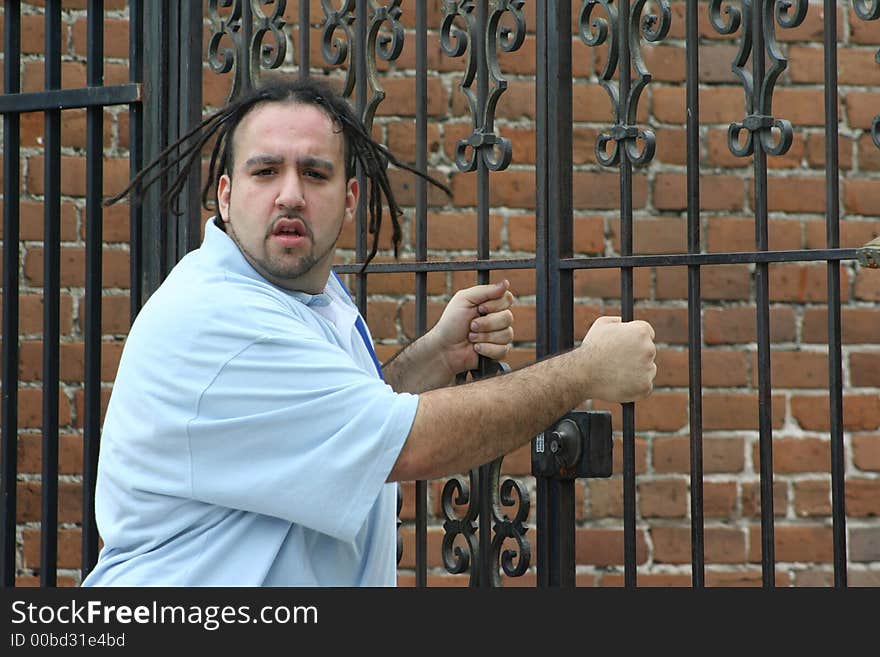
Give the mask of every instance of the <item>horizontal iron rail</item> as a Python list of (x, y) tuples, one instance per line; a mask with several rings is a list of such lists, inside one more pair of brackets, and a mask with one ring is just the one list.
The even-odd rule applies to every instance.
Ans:
[[(655, 255), (609, 256), (585, 258), (562, 258), (559, 263), (560, 269), (588, 269), (630, 267), (647, 267), (737, 264), (798, 262), (827, 262), (859, 259), (859, 248), (838, 248), (834, 249), (815, 249), (784, 251), (738, 252), (724, 253), (691, 253)], [(399, 262), (371, 263), (365, 268), (367, 273), (397, 273), (451, 271), (475, 271), (525, 269), (536, 268), (535, 258), (520, 259), (411, 261)], [(340, 274), (360, 272), (361, 264), (341, 264), (333, 267)]]
[(48, 110), (71, 109), (134, 103), (143, 101), (142, 85), (138, 82), (111, 86), (100, 86), (71, 89), (64, 89), (0, 95), (0, 114), (13, 113), (23, 113)]

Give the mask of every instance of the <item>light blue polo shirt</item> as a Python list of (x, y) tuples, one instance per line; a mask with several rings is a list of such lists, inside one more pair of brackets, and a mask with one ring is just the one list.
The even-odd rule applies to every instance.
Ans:
[(396, 484), (385, 483), (414, 421), (419, 396), (395, 392), (379, 378), (371, 355), (354, 325), (359, 313), (340, 284), (332, 275), (323, 295), (288, 292), (266, 281), (249, 265), (233, 241), (209, 219), (202, 247), (185, 256), (141, 310), (127, 338), (102, 430), (96, 497), (97, 525), (105, 545), (84, 586), (393, 586), (396, 582)]

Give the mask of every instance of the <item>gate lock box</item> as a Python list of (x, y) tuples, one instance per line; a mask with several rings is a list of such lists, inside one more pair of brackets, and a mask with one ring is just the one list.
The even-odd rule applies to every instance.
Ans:
[(573, 411), (567, 414), (552, 427), (536, 437), (532, 449), (532, 474), (566, 480), (578, 478), (606, 478), (612, 475), (612, 432), (611, 413), (607, 411)]

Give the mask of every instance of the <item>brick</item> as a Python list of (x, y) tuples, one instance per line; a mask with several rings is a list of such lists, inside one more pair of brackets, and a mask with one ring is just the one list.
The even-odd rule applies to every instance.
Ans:
[[(130, 327), (130, 298), (126, 295), (109, 295), (105, 294), (102, 298), (102, 323), (101, 331), (104, 336), (116, 335), (123, 336), (127, 333)], [(80, 331), (84, 330), (86, 312), (84, 299), (80, 299), (78, 313)]]
[[(815, 265), (804, 265), (788, 263), (773, 264), (769, 269), (769, 293), (771, 302), (789, 301), (802, 303), (827, 301), (828, 295), (828, 283), (827, 266), (823, 264)], [(843, 267), (841, 270), (839, 294), (842, 302), (846, 303), (849, 298), (849, 271)]]
[(861, 470), (868, 471), (876, 471), (880, 472), (880, 434), (873, 435), (860, 435), (852, 437), (853, 464)]
[(850, 378), (853, 386), (880, 387), (880, 353), (874, 352), (866, 353), (850, 353), (849, 360)]
[[(83, 438), (80, 434), (66, 433), (60, 433), (58, 443), (58, 474), (67, 475), (82, 473)], [(39, 474), (42, 470), (42, 439), (40, 434), (20, 433), (18, 438), (17, 451), (17, 469), (20, 474)]]
[[(811, 168), (824, 169), (826, 158), (826, 154), (825, 150), (826, 146), (824, 133), (820, 134), (810, 134), (807, 139), (806, 146), (806, 156), (808, 164)], [(846, 136), (839, 136), (838, 141), (837, 155), (838, 169), (850, 171), (853, 167), (855, 141)]]
[[(767, 194), (768, 210), (772, 212), (786, 212), (799, 213), (804, 212), (823, 213), (825, 209), (825, 189), (824, 178), (792, 177), (767, 176)], [(754, 197), (753, 182), (749, 181), (749, 196)]]
[[(876, 395), (843, 394), (843, 428), (852, 431), (868, 431), (880, 428), (880, 398)], [(791, 414), (801, 427), (806, 430), (821, 431), (830, 431), (830, 404), (827, 394), (817, 396), (791, 396)]]
[[(704, 555), (707, 563), (741, 563), (745, 561), (746, 549), (746, 536), (742, 530), (735, 528), (709, 527), (704, 529)], [(685, 527), (652, 527), (650, 531), (654, 549), (654, 560), (659, 563), (690, 563), (692, 558), (690, 529)]]
[[(129, 54), (129, 21), (124, 19), (105, 18), (103, 24), (104, 57), (127, 59)], [(75, 53), (82, 56), (86, 56), (88, 51), (87, 32), (87, 21), (84, 17), (75, 22), (71, 28), (72, 45)]]
[[(759, 481), (741, 483), (741, 515), (744, 517), (760, 517), (762, 508), (761, 501), (761, 490)], [(773, 515), (776, 517), (784, 517), (787, 512), (787, 496), (788, 486), (786, 482), (775, 480), (773, 483)], [(759, 471), (756, 466), (755, 471)]]
[(846, 511), (848, 516), (859, 517), (874, 517), (880, 515), (880, 479), (849, 478), (846, 482)]
[(703, 481), (703, 512), (705, 517), (710, 518), (728, 518), (732, 519), (736, 513), (737, 493), (736, 482), (725, 482)]
[[(75, 196), (85, 196), (86, 190), (86, 158), (62, 155), (60, 159), (60, 189), (62, 195)], [(122, 191), (129, 182), (130, 168), (129, 159), (104, 157), (103, 162), (103, 194), (109, 197)], [(28, 174), (25, 182), (27, 190), (33, 194), (40, 195), (44, 193), (44, 157), (39, 155), (28, 157)]]
[(853, 214), (876, 215), (880, 214), (880, 201), (877, 200), (880, 193), (880, 181), (869, 179), (854, 179), (852, 180), (844, 180), (841, 192), (841, 196), (845, 207), (848, 212)]
[[(763, 586), (763, 576), (762, 571), (758, 569), (750, 570), (745, 570), (712, 572), (711, 570), (706, 572), (706, 582), (707, 586), (716, 587), (759, 587)], [(774, 581), (776, 587), (783, 587), (790, 586), (791, 582), (787, 572), (782, 570), (777, 569), (774, 574)]]
[[(743, 179), (732, 176), (710, 175), (700, 176), (700, 207), (705, 210), (743, 211), (745, 202), (745, 185)], [(654, 205), (661, 210), (686, 210), (688, 205), (686, 179), (685, 174), (657, 174), (654, 185)]]
[[(635, 419), (637, 431), (674, 431), (682, 428), (688, 424), (688, 406), (687, 395), (683, 393), (654, 392), (649, 398), (636, 403)], [(612, 414), (612, 427), (622, 427), (622, 421), (619, 416), (619, 404), (609, 404), (605, 401), (595, 400), (594, 405), (595, 410), (610, 410)]]
[[(108, 288), (128, 288), (130, 281), (130, 271), (129, 254), (127, 250), (105, 248), (102, 252), (101, 261), (103, 287)], [(60, 263), (61, 267), (60, 278), (61, 285), (65, 287), (85, 287), (86, 250), (82, 248), (72, 247), (61, 248)], [(44, 264), (44, 252), (42, 248), (30, 248), (25, 259), (24, 275), (33, 286), (42, 286), (44, 282), (43, 274)]]
[[(573, 206), (575, 210), (618, 210), (620, 203), (620, 193), (619, 176), (615, 173), (595, 173), (575, 171), (573, 175)], [(646, 207), (648, 186), (645, 176), (635, 172), (632, 181), (632, 205), (635, 210)]]
[[(58, 345), (59, 349), (59, 377), (61, 381), (72, 383), (82, 382), (84, 375), (84, 345), (80, 342), (63, 342)], [(20, 352), (19, 376), (21, 381), (37, 382), (42, 381), (43, 343), (32, 341), (20, 343)], [(101, 381), (112, 382), (115, 378), (123, 346), (122, 342), (101, 342)]]
[[(758, 429), (758, 419), (759, 407), (757, 394), (743, 393), (705, 393), (703, 399), (703, 429), (711, 430)], [(773, 428), (782, 428), (785, 418), (785, 407), (784, 398), (780, 395), (773, 395), (771, 402), (771, 420)]]
[[(367, 286), (369, 294), (384, 295), (397, 295), (416, 294), (416, 273), (376, 273), (369, 275)], [(441, 295), (447, 292), (446, 277), (445, 272), (428, 272), (427, 279), (427, 295)], [(381, 258), (377, 256), (373, 262), (394, 262), (386, 258)], [(368, 307), (373, 301), (368, 300)]]
[[(42, 497), (42, 486), (40, 482), (34, 481), (18, 481), (17, 486), (17, 521), (21, 523), (40, 522), (42, 517), (41, 503)], [(81, 523), (83, 519), (82, 497), (83, 499), (82, 485), (78, 483), (61, 481), (58, 485), (57, 501), (58, 507), (58, 521), (64, 523)]]
[[(427, 219), (427, 243), (430, 249), (461, 250), (474, 250), (477, 243), (478, 227), (477, 216), (473, 213), (429, 213)], [(493, 250), (499, 249), (501, 245), (501, 232), (502, 218), (497, 215), (489, 215), (489, 248)]]
[(623, 477), (613, 477), (606, 479), (588, 479), (586, 500), (588, 507), (586, 518), (590, 519), (609, 518), (607, 517), (619, 518), (623, 517)]
[[(44, 225), (44, 207), (42, 203), (21, 199), (19, 203), (19, 241), (42, 241)], [(78, 210), (72, 202), (62, 201), (61, 206), (60, 222), (59, 224), (61, 241), (73, 241), (77, 239)], [(0, 214), (3, 210), (3, 202), (0, 200)], [(3, 230), (0, 226), (0, 239), (2, 239)]]
[[(730, 307), (728, 308), (707, 308), (704, 312), (704, 337), (707, 344), (726, 344), (749, 343), (757, 341), (756, 318), (756, 309), (746, 307)], [(796, 335), (795, 316), (792, 308), (784, 307), (770, 308), (770, 342), (790, 342), (795, 340)]]
[[(771, 379), (774, 389), (785, 388), (827, 388), (829, 384), (828, 365), (828, 357), (825, 353), (801, 351), (787, 351), (771, 350)], [(751, 359), (752, 383), (756, 387), (759, 382), (757, 352), (752, 352)]]
[[(777, 524), (774, 529), (774, 539), (775, 558), (777, 562), (815, 562), (826, 563), (831, 561), (833, 556), (831, 528), (823, 526), (789, 525)], [(753, 526), (750, 530), (750, 538), (749, 561), (756, 562), (761, 560), (760, 526)]]
[[(773, 436), (773, 469), (776, 474), (816, 472), (828, 472), (830, 468), (830, 446), (827, 440), (816, 438), (792, 438)], [(756, 472), (760, 466), (760, 457), (759, 446), (757, 442), (752, 445), (752, 460)]]
[[(622, 565), (624, 561), (624, 538), (622, 530), (606, 529), (576, 528), (575, 533), (575, 560), (577, 564), (587, 564), (599, 566)], [(645, 532), (640, 530), (636, 532), (636, 563), (641, 564), (646, 563), (648, 554)]]
[(876, 93), (855, 91), (850, 91), (845, 96), (844, 100), (848, 121), (851, 128), (858, 129), (870, 129), (874, 118), (877, 113), (878, 101), (880, 101), (880, 94)]
[[(21, 336), (36, 335), (41, 334), (43, 330), (43, 296), (39, 294), (22, 294), (19, 298), (19, 330)], [(62, 293), (60, 296), (59, 309), (60, 331), (62, 335), (70, 334), (72, 329), (72, 316), (73, 300), (69, 294)]]
[(856, 274), (854, 284), (854, 296), (856, 300), (871, 301), (880, 301), (880, 272), (874, 269), (861, 268)]
[[(745, 462), (744, 442), (742, 438), (704, 437), (702, 443), (703, 462), (702, 466), (704, 474), (719, 473), (735, 473), (743, 471)], [(652, 440), (653, 450), (652, 461), (655, 472), (667, 474), (676, 473), (689, 474), (691, 470), (690, 449), (690, 438), (685, 436), (657, 437)]]
[[(621, 292), (620, 269), (588, 269), (573, 271), (574, 298), (582, 298), (619, 299)], [(640, 268), (633, 271), (634, 298), (639, 299), (647, 299), (651, 297), (651, 271), (645, 268)]]
[[(79, 568), (81, 563), (81, 530), (60, 528), (58, 532), (57, 551), (57, 567), (64, 569), (72, 569)], [(25, 568), (40, 568), (40, 549), (41, 531), (34, 529), (23, 529), (22, 534), (22, 544), (23, 564)]]
[[(756, 249), (755, 232), (755, 222), (753, 218), (722, 217), (713, 217), (708, 219), (707, 240), (707, 251), (712, 252), (735, 252), (752, 251)], [(768, 225), (769, 249), (774, 250), (792, 250), (802, 248), (802, 222), (793, 220), (769, 220)]]
[[(746, 354), (735, 351), (702, 349), (701, 354), (702, 365), (701, 372), (702, 386), (707, 387), (734, 387), (746, 385), (749, 378)], [(689, 356), (687, 351), (659, 349), (655, 360), (657, 367), (657, 375), (654, 382), (655, 387), (683, 387), (689, 385)]]
[[(751, 294), (751, 287), (752, 275), (748, 267), (743, 265), (714, 265), (701, 268), (700, 281), (700, 299), (705, 300), (748, 300)], [(656, 294), (658, 299), (688, 299), (688, 270), (680, 267), (664, 267), (658, 269), (656, 280)]]
[[(18, 392), (18, 428), (33, 429), (38, 429), (42, 427), (43, 421), (43, 413), (42, 409), (43, 399), (42, 388), (20, 388)], [(59, 427), (69, 426), (71, 422), (71, 413), (70, 402), (66, 395), (61, 390), (58, 397), (58, 421)]]
[(858, 527), (851, 529), (848, 544), (850, 562), (871, 562), (880, 560), (880, 528), (874, 527)]
[[(880, 343), (880, 333), (875, 327), (880, 326), (880, 310), (872, 308), (842, 308), (841, 313), (841, 339), (844, 344), (863, 344)], [(803, 342), (814, 343), (827, 343), (828, 339), (827, 326), (827, 310), (823, 308), (806, 308), (803, 315), (802, 336)]]
[[(83, 390), (79, 389), (74, 392), (74, 399), (75, 419), (74, 426), (78, 429), (84, 429), (85, 411), (85, 394)], [(105, 388), (100, 391), (100, 409), (99, 426), (103, 426), (104, 421), (107, 408), (110, 398), (111, 390)]]
[(643, 518), (655, 517), (660, 518), (685, 518), (688, 511), (688, 489), (687, 482), (683, 479), (660, 479), (639, 482), (637, 486), (639, 509)]
[[(840, 221), (840, 246), (845, 248), (850, 247), (858, 248), (864, 245), (880, 234), (880, 222), (857, 220)], [(824, 221), (805, 221), (806, 248), (813, 249), (826, 248), (827, 243), (826, 232), (826, 226)]]

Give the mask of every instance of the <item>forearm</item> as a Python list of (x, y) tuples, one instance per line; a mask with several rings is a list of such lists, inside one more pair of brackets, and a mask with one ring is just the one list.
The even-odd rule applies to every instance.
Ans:
[(388, 480), (430, 479), (463, 471), (490, 461), (523, 445), (557, 419), (592, 395), (590, 377), (585, 366), (585, 354), (574, 350), (503, 375), (462, 385), (432, 390), (421, 394), (417, 413), (407, 441)]
[(386, 382), (397, 392), (421, 393), (448, 385), (453, 382), (454, 374), (440, 354), (433, 346), (427, 336), (423, 336), (404, 348), (389, 361), (383, 365), (383, 375)]

